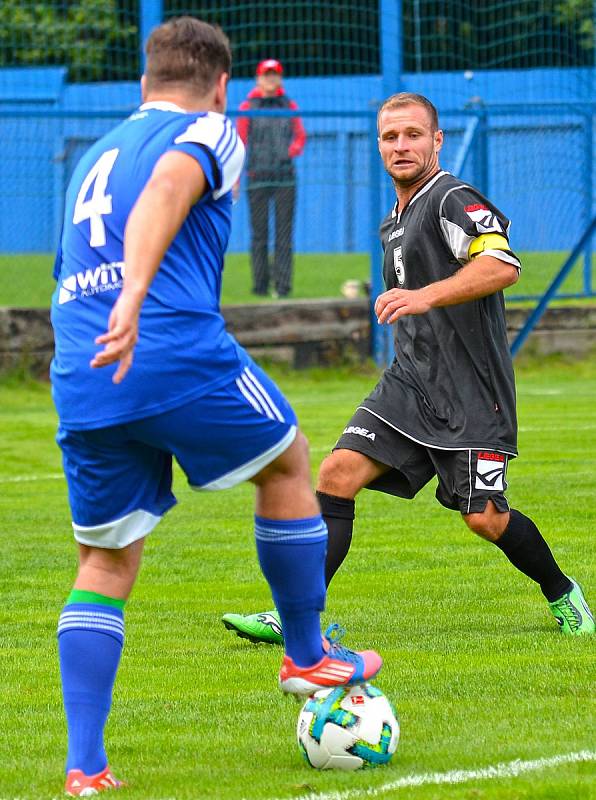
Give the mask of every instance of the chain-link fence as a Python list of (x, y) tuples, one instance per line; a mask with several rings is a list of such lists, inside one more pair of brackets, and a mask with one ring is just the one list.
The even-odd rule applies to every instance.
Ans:
[[(263, 58), (278, 58), (284, 66), (284, 88), (300, 112), (277, 112), (279, 125), (300, 116), (307, 134), (303, 153), (295, 158), (294, 271), (293, 296), (338, 295), (345, 280), (365, 281), (379, 278), (378, 223), (394, 200), (392, 186), (382, 171), (376, 145), (375, 113), (380, 101), (395, 90), (420, 91), (438, 106), (446, 136), (441, 165), (481, 188), (512, 220), (512, 244), (524, 257), (524, 276), (513, 291), (526, 297), (541, 294), (592, 217), (594, 206), (593, 16), (584, 0), (563, 2), (546, 10), (540, 2), (458, 3), (446, 7), (435, 0), (406, 0), (400, 6), (390, 0), (331, 0), (325, 4), (277, 2), (165, 2), (97, 0), (74, 2), (7, 0), (0, 9), (0, 133), (3, 143), (0, 177), (0, 304), (47, 305), (52, 288), (51, 263), (60, 229), (64, 190), (76, 162), (88, 146), (139, 104), (140, 42), (154, 22), (187, 12), (221, 24), (230, 37), (234, 55), (233, 77), (229, 89), (229, 111), (233, 116), (254, 85), (254, 67)], [(223, 300), (250, 299), (252, 278), (250, 268), (251, 230), (247, 180), (243, 177), (235, 210)], [(571, 272), (560, 291), (572, 295), (592, 293), (592, 256), (587, 244), (581, 264)], [(275, 215), (269, 223), (271, 258), (274, 262)]]

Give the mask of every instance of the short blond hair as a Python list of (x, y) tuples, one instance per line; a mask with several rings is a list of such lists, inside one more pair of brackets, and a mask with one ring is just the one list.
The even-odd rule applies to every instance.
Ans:
[(425, 108), (428, 114), (431, 125), (431, 130), (434, 134), (439, 128), (438, 113), (436, 108), (430, 100), (424, 96), (416, 93), (402, 92), (390, 96), (384, 101), (379, 109), (377, 119), (377, 127), (379, 124), (381, 113), (386, 110), (399, 108), (409, 105), (419, 105)]

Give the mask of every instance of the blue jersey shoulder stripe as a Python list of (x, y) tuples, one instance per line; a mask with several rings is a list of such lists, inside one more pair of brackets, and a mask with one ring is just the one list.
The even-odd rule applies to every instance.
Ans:
[(190, 141), (203, 144), (211, 149), (218, 159), (222, 148), (222, 141), (225, 148), (231, 135), (232, 126), (228, 119), (218, 119), (211, 116), (204, 116), (197, 119), (187, 126), (186, 129), (179, 134), (174, 141), (175, 144)]
[(232, 155), (235, 149), (237, 142), (238, 137), (236, 132), (233, 129), (232, 133), (232, 137), (229, 143), (219, 156), (222, 165), (226, 163)]
[(215, 154), (219, 156), (221, 149), (226, 147), (232, 132), (232, 128), (230, 120), (227, 117), (224, 121), (224, 129), (218, 141), (213, 149)]
[(234, 138), (234, 128), (230, 123), (229, 130), (229, 134), (225, 141), (216, 149), (216, 153), (221, 160), (224, 156), (224, 155), (228, 150), (231, 144), (233, 144)]

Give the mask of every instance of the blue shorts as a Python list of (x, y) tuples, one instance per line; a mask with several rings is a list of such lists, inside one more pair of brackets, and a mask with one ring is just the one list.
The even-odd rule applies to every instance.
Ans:
[(59, 426), (57, 441), (62, 450), (75, 536), (80, 543), (96, 547), (121, 548), (148, 534), (166, 511), (177, 502), (172, 490), (172, 456), (178, 462), (192, 488), (199, 490), (213, 490), (229, 488), (254, 476), (288, 448), (296, 436), (297, 424), (295, 413), (274, 382), (256, 364), (250, 364), (236, 379), (208, 394), (165, 413), (101, 429), (69, 431)]

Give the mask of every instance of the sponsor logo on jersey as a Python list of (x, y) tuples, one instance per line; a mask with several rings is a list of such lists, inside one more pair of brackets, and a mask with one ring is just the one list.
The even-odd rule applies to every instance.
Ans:
[(503, 229), (495, 214), (485, 205), (481, 204), (474, 204), (463, 207), (465, 211), (476, 226), (477, 231), (481, 234), (493, 232), (503, 233)]
[(344, 429), (343, 434), (353, 434), (357, 435), (362, 436), (373, 441), (375, 440), (376, 436), (375, 432), (371, 432), (367, 429), (357, 426), (349, 426)]
[(390, 242), (395, 239), (401, 237), (404, 233), (404, 226), (393, 231), (388, 238), (388, 242)]
[(480, 451), (478, 454), (476, 473), (475, 488), (487, 491), (503, 491), (504, 487), (505, 459), (504, 455), (497, 453)]
[(405, 270), (402, 255), (402, 246), (394, 247), (393, 255), (394, 267), (398, 283), (402, 286), (405, 282)]
[(124, 261), (103, 263), (96, 267), (83, 270), (64, 279), (59, 289), (58, 304), (64, 304), (77, 299), (89, 297), (108, 291), (121, 290), (123, 283)]

